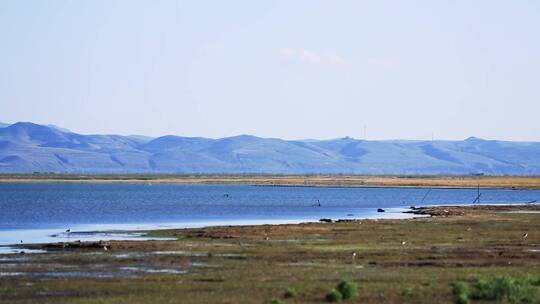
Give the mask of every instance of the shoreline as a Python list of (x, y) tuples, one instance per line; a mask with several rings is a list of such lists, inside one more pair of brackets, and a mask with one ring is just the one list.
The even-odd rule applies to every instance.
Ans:
[[(121, 229), (99, 230), (81, 230), (73, 231), (73, 239), (77, 239), (77, 235), (87, 235), (92, 236), (95, 240), (85, 240), (67, 241), (30, 243), (18, 244), (19, 243), (0, 245), (0, 247), (34, 250), (43, 250), (47, 248), (59, 248), (66, 244), (76, 245), (93, 244), (97, 242), (123, 242), (168, 241), (175, 240), (159, 237), (155, 238), (151, 235), (158, 235), (164, 232), (175, 231), (181, 231), (186, 232), (202, 230), (223, 229), (255, 229), (263, 227), (280, 227), (299, 226), (317, 224), (329, 224), (350, 223), (366, 221), (404, 221), (429, 218), (462, 216), (466, 214), (466, 211), (476, 210), (485, 211), (510, 211), (515, 212), (526, 211), (530, 209), (537, 210), (540, 214), (540, 204), (536, 203), (520, 203), (514, 204), (505, 203), (501, 204), (459, 205), (451, 204), (447, 205), (425, 206), (412, 206), (402, 211), (393, 213), (405, 215), (404, 217), (391, 217), (339, 218), (334, 219), (328, 218), (320, 218), (319, 220), (307, 221), (294, 221), (278, 223), (265, 222), (257, 223), (248, 223), (230, 224), (222, 223), (214, 225), (207, 225), (187, 227), (173, 227), (144, 229)], [(110, 239), (104, 238), (100, 239), (93, 235), (123, 235), (124, 239)], [(390, 213), (382, 212), (386, 214)]]
[[(325, 294), (345, 278), (358, 284), (358, 294), (354, 302), (369, 303), (450, 303), (456, 301), (451, 286), (456, 282), (465, 282), (472, 285), (480, 279), (505, 276), (540, 279), (540, 205), (536, 205), (456, 206), (422, 207), (415, 210), (432, 216), (403, 220), (357, 220), (327, 223), (323, 222), (279, 225), (229, 226), (148, 231), (146, 236), (171, 238), (175, 240), (80, 242), (61, 244), (37, 245), (32, 249), (48, 251), (28, 254), (0, 254), (0, 278), (2, 282), (0, 301), (22, 303), (52, 302), (73, 303), (104, 302), (124, 304), (175, 302), (181, 299), (182, 303), (266, 303), (272, 299), (280, 299), (281, 303), (324, 303)], [(297, 292), (294, 299), (284, 298), (283, 291), (293, 287)]]
[(324, 187), (347, 188), (425, 188), (448, 189), (469, 189), (479, 187), (483, 189), (540, 190), (540, 177), (469, 176), (366, 176), (346, 175), (342, 176), (326, 175), (316, 175), (312, 176), (300, 175), (283, 175), (223, 176), (199, 176), (123, 175), (98, 176), (86, 175), (52, 175), (44, 176), (37, 174), (35, 175), (0, 175), (0, 183), (85, 183), (108, 184), (171, 184), (194, 185), (247, 185), (267, 187)]
[[(45, 238), (51, 238), (50, 234), (63, 239), (70, 238), (74, 240), (80, 239), (83, 242), (92, 242), (100, 240), (107, 241), (144, 241), (149, 240), (146, 236), (147, 233), (154, 233), (162, 231), (200, 229), (253, 227), (268, 226), (298, 225), (311, 224), (330, 221), (335, 223), (368, 220), (401, 220), (425, 217), (425, 215), (419, 214), (413, 214), (410, 207), (405, 207), (401, 208), (387, 208), (386, 212), (369, 214), (358, 217), (345, 217), (309, 219), (287, 219), (275, 220), (269, 219), (247, 220), (230, 220), (210, 222), (192, 223), (178, 223), (174, 222), (156, 223), (136, 223), (114, 224), (90, 224), (80, 227), (74, 226), (70, 227), (71, 232), (69, 236), (60, 228), (10, 229), (6, 231), (41, 231), (48, 232), (41, 237)], [(54, 241), (52, 238), (50, 241), (36, 242), (26, 242), (22, 245), (16, 242), (11, 244), (2, 244), (0, 247), (21, 248), (26, 248), (25, 245), (34, 246), (57, 243), (68, 243), (71, 241)], [(109, 229), (99, 229), (98, 226), (114, 226)], [(118, 239), (114, 239), (110, 237), (116, 235), (121, 237)], [(93, 240), (84, 240), (85, 237)], [(128, 228), (138, 226), (140, 228)], [(101, 239), (97, 236), (103, 236)]]

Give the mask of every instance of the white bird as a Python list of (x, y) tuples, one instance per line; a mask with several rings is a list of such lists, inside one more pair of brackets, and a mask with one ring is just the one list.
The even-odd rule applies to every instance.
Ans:
[(524, 239), (528, 237), (528, 233), (524, 233), (522, 236), (523, 240)]
[(401, 241), (401, 245), (405, 245), (407, 243), (405, 241)]
[(103, 246), (104, 251), (108, 251), (108, 247), (107, 246)]
[(356, 252), (352, 252), (352, 258), (356, 258), (357, 254)]

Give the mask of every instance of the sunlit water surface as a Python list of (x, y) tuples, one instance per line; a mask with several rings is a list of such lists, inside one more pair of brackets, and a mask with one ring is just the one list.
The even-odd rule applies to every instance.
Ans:
[[(120, 232), (109, 232), (113, 230), (135, 230), (198, 227), (218, 225), (271, 224), (317, 221), (322, 218), (341, 219), (374, 218), (406, 218), (412, 215), (401, 213), (413, 205), (470, 204), (476, 196), (476, 189), (433, 189), (429, 191), (422, 188), (326, 188), (304, 187), (267, 187), (240, 185), (186, 185), (164, 184), (102, 184), (80, 183), (2, 183), (0, 187), (0, 245), (15, 244), (83, 240), (132, 239), (142, 239), (140, 235)], [(507, 190), (483, 189), (480, 202), (492, 204), (524, 203), (540, 199), (540, 190)], [(386, 209), (384, 213), (377, 212), (377, 208)]]

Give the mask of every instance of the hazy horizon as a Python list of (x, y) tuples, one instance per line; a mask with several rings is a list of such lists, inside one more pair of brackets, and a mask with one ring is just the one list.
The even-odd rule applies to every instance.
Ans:
[(21, 121), (57, 125), (82, 134), (107, 134), (159, 136), (170, 135), (218, 138), (245, 134), (269, 138), (298, 139), (364, 138), (364, 127), (367, 140), (431, 140), (462, 140), (472, 136), (487, 139), (519, 141), (540, 141), (540, 124), (536, 123), (540, 107), (540, 92), (537, 87), (540, 65), (540, 40), (536, 31), (540, 26), (540, 2), (474, 1), (433, 2), (351, 1), (332, 2), (318, 1), (227, 2), (147, 1), (6, 1), (0, 2), (0, 121), (7, 123)]

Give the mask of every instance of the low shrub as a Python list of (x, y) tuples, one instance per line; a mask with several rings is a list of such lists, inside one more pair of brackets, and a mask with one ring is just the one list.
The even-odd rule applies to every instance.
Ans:
[(292, 288), (287, 288), (284, 293), (284, 298), (291, 298), (296, 297), (297, 293), (296, 289)]
[(426, 287), (427, 287), (431, 288), (433, 285), (431, 282), (424, 282), (422, 285)]
[(485, 279), (480, 279), (474, 284), (471, 296), (473, 299), (484, 300), (491, 300), (504, 301), (512, 304), (517, 303), (536, 303), (537, 299), (537, 290), (530, 279), (526, 278), (516, 278), (508, 276), (500, 276), (498, 277)]
[(469, 293), (468, 287), (466, 283), (464, 282), (459, 281), (457, 282), (452, 283), (452, 293), (457, 296), (461, 294), (463, 294), (468, 295)]
[(493, 280), (489, 280), (484, 278), (480, 278), (473, 286), (473, 290), (471, 295), (473, 299), (477, 299), (478, 300), (482, 299), (487, 300), (494, 300), (497, 298), (496, 291), (496, 287)]
[(461, 293), (457, 295), (456, 300), (456, 304), (469, 304), (470, 302), (469, 296), (468, 295), (464, 293)]
[(402, 296), (413, 296), (414, 294), (414, 292), (412, 288), (405, 288), (402, 292)]
[(470, 303), (470, 299), (477, 300), (485, 300), (513, 304), (525, 304), (529, 303), (540, 304), (538, 297), (538, 289), (535, 285), (535, 281), (531, 278), (517, 278), (509, 276), (499, 276), (488, 278), (480, 278), (473, 284), (471, 289), (465, 282), (456, 282), (452, 284), (452, 292), (456, 299), (456, 303), (461, 304), (466, 304)]
[(356, 284), (356, 283), (344, 280), (337, 285), (336, 289), (341, 293), (342, 297), (344, 300), (349, 299), (357, 295), (357, 292), (358, 288)]
[(325, 299), (329, 302), (337, 302), (343, 299), (342, 295), (338, 290), (334, 289), (331, 290), (331, 291), (327, 293)]
[(455, 297), (456, 301), (456, 304), (468, 304), (470, 303), (469, 298), (469, 288), (465, 282), (455, 282), (451, 284), (452, 286), (452, 293)]
[(456, 298), (456, 304), (468, 304), (470, 303), (469, 294), (469, 289), (466, 283), (464, 282), (458, 281), (460, 282), (455, 282), (451, 284), (452, 286), (452, 293)]

